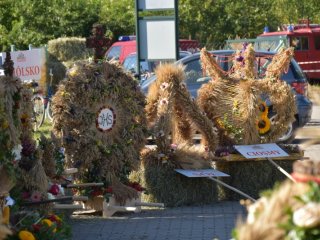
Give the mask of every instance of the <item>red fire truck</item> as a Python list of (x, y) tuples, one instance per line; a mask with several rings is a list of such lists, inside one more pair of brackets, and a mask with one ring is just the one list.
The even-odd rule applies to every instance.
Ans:
[[(295, 52), (294, 56), (296, 60), (300, 66), (306, 74), (308, 78), (311, 82), (320, 82), (320, 24), (310, 24), (309, 20), (302, 20), (296, 25), (284, 25), (279, 31), (275, 32), (269, 32), (266, 26), (264, 33), (258, 36), (257, 39), (261, 41), (269, 39), (278, 43), (274, 45), (276, 47), (270, 50), (277, 50), (281, 43), (287, 46), (291, 46), (295, 48)], [(263, 48), (262, 46), (257, 48)], [(278, 42), (275, 40), (278, 39)]]

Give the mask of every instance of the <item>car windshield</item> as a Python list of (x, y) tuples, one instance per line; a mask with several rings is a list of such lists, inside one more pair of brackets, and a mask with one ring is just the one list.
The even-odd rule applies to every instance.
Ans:
[[(126, 70), (131, 72), (133, 73), (137, 73), (137, 62), (136, 55), (130, 55), (124, 60), (123, 65)], [(140, 72), (149, 72), (153, 71), (155, 64), (154, 62), (149, 62), (149, 65), (147, 61), (143, 61), (141, 62), (140, 63)]]
[[(137, 73), (137, 58), (136, 54), (132, 54), (128, 56), (127, 56), (124, 61), (123, 64), (124, 68), (128, 71), (132, 72), (133, 73)], [(156, 67), (160, 62), (161, 61), (141, 61), (140, 64), (140, 71), (141, 73), (150, 72), (148, 73), (154, 72), (154, 70)], [(180, 51), (179, 55), (179, 59), (181, 59), (187, 56), (190, 56), (191, 54), (190, 52), (184, 51)]]
[(279, 35), (275, 36), (259, 36), (254, 42), (254, 49), (257, 51), (270, 51), (274, 52), (278, 51), (281, 47), (287, 47), (288, 45), (288, 40), (287, 36), (283, 35)]
[(121, 47), (119, 46), (113, 46), (108, 52), (106, 58), (109, 60), (113, 59), (118, 60), (119, 60), (121, 49)]

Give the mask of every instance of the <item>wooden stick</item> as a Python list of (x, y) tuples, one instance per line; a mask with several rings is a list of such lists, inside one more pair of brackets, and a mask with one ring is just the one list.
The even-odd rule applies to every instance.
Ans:
[(230, 189), (240, 194), (241, 195), (242, 195), (251, 200), (254, 202), (256, 202), (256, 200), (248, 195), (237, 189), (217, 179), (212, 177), (207, 177), (210, 179)]
[(107, 206), (107, 210), (122, 211), (136, 211), (137, 208), (135, 207), (117, 206)]
[(66, 204), (54, 204), (53, 207), (53, 209), (83, 209), (82, 205)]
[(104, 186), (104, 184), (102, 183), (81, 183), (77, 184), (62, 184), (61, 186), (65, 188), (78, 188), (85, 187), (100, 186)]
[(134, 206), (142, 206), (157, 207), (162, 207), (162, 208), (164, 207), (164, 203), (154, 203), (142, 202), (138, 202), (134, 204), (136, 205)]
[(44, 204), (51, 203), (59, 202), (70, 201), (88, 201), (88, 197), (86, 196), (63, 196), (65, 197), (60, 197), (53, 199), (49, 199), (40, 201), (32, 202), (26, 202), (22, 203), (22, 206), (28, 206)]
[(277, 164), (270, 158), (267, 158), (267, 160), (273, 164), (276, 168), (286, 176), (292, 181), (296, 183), (296, 180), (287, 172)]
[(73, 199), (73, 197), (72, 196), (68, 196), (66, 197), (62, 197), (53, 199), (49, 199), (40, 201), (30, 202), (26, 202), (22, 203), (22, 206), (28, 206), (37, 205), (50, 203), (59, 202), (68, 201), (72, 201)]
[(75, 201), (88, 201), (88, 197), (86, 196), (73, 196), (72, 200)]

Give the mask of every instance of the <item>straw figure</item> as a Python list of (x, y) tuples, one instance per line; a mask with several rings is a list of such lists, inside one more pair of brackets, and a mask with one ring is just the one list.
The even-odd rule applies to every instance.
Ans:
[(261, 198), (255, 203), (248, 206), (248, 215), (245, 222), (239, 221), (235, 230), (235, 240), (280, 240), (285, 239), (292, 240), (296, 239), (303, 240), (313, 240), (320, 239), (320, 184), (320, 161), (304, 160), (306, 161), (298, 161), (294, 163), (294, 171), (292, 175), (297, 181), (297, 183), (287, 181), (283, 183), (267, 195)]
[[(269, 63), (265, 71), (265, 75), (262, 79), (258, 79), (255, 63), (256, 59), (254, 50), (251, 44), (245, 46), (243, 50), (235, 53), (232, 69), (227, 73), (222, 70), (212, 56), (203, 48), (201, 52), (201, 59), (203, 67), (212, 79), (206, 84), (202, 85), (198, 92), (197, 102), (200, 107), (215, 124), (218, 129), (221, 149), (231, 146), (274, 142), (285, 133), (289, 124), (295, 121), (296, 106), (294, 96), (290, 86), (284, 81), (280, 79), (282, 73), (288, 68), (293, 52), (292, 48), (282, 50), (272, 58), (272, 60), (261, 58), (260, 61), (266, 61), (261, 65), (265, 66)], [(221, 161), (215, 163), (215, 167), (220, 171), (228, 173), (231, 177), (221, 179), (225, 182), (249, 194), (254, 198), (259, 196), (260, 191), (271, 188), (275, 182), (284, 180), (285, 176), (274, 168), (267, 162), (263, 161), (256, 162), (251, 161)], [(239, 195), (222, 187), (221, 192), (221, 198), (232, 200), (239, 199)], [(278, 165), (290, 172), (292, 171), (292, 160), (282, 160), (276, 161)], [(275, 115), (271, 118), (267, 102), (272, 103), (272, 111)], [(216, 150), (216, 154), (220, 151)]]
[[(281, 74), (288, 68), (293, 52), (292, 48), (283, 50), (273, 57), (272, 62), (267, 66), (265, 78), (257, 80), (254, 63), (255, 59), (255, 54), (252, 46), (250, 43), (242, 53), (236, 52), (233, 66), (229, 74), (224, 73), (215, 60), (204, 48), (201, 52), (201, 59), (203, 67), (212, 79), (209, 83), (203, 85), (199, 91), (197, 101), (200, 107), (215, 124), (219, 130), (220, 135), (221, 145), (246, 144), (251, 144), (273, 142), (283, 135), (287, 130), (288, 125), (294, 121), (296, 110), (294, 102), (295, 100), (290, 86), (284, 81), (280, 80)], [(276, 114), (272, 123), (268, 115), (268, 105), (267, 107), (265, 96), (267, 96), (273, 106), (273, 110)]]
[[(183, 67), (170, 64), (163, 64), (156, 69), (157, 80), (151, 85), (148, 93), (146, 110), (148, 125), (157, 145), (156, 150), (143, 150), (141, 158), (142, 160), (140, 170), (131, 175), (134, 181), (139, 181), (146, 187), (149, 194), (146, 197), (148, 201), (159, 201), (163, 202), (168, 206), (174, 206), (186, 204), (209, 202), (216, 199), (216, 193), (210, 182), (202, 179), (191, 180), (177, 174), (174, 170), (175, 168), (192, 169), (203, 169), (208, 168), (212, 165), (209, 160), (218, 144), (216, 130), (212, 122), (203, 113), (191, 97), (183, 82), (185, 78)], [(192, 138), (196, 130), (200, 131), (204, 138), (208, 139), (206, 146), (195, 147)]]
[(66, 163), (67, 167), (75, 167), (79, 169), (78, 182), (103, 182), (112, 187), (116, 199), (122, 202), (137, 195), (135, 191), (121, 183), (126, 178), (126, 174), (138, 165), (139, 153), (145, 142), (146, 135), (145, 100), (143, 95), (139, 89), (136, 81), (119, 66), (115, 63), (107, 62), (99, 64), (84, 62), (78, 62), (68, 71), (67, 78), (60, 84), (57, 92), (53, 98), (53, 131), (56, 137), (60, 139), (65, 150)]

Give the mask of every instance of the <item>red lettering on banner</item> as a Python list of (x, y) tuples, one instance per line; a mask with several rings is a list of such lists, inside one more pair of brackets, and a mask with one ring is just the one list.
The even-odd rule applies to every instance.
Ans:
[(17, 67), (14, 72), (16, 73), (14, 75), (18, 77), (23, 76), (29, 76), (36, 75), (40, 74), (40, 70), (39, 66), (28, 66), (30, 67), (23, 68)]
[(35, 66), (34, 69), (35, 67), (35, 75), (39, 74), (40, 73), (40, 69), (39, 66)]

